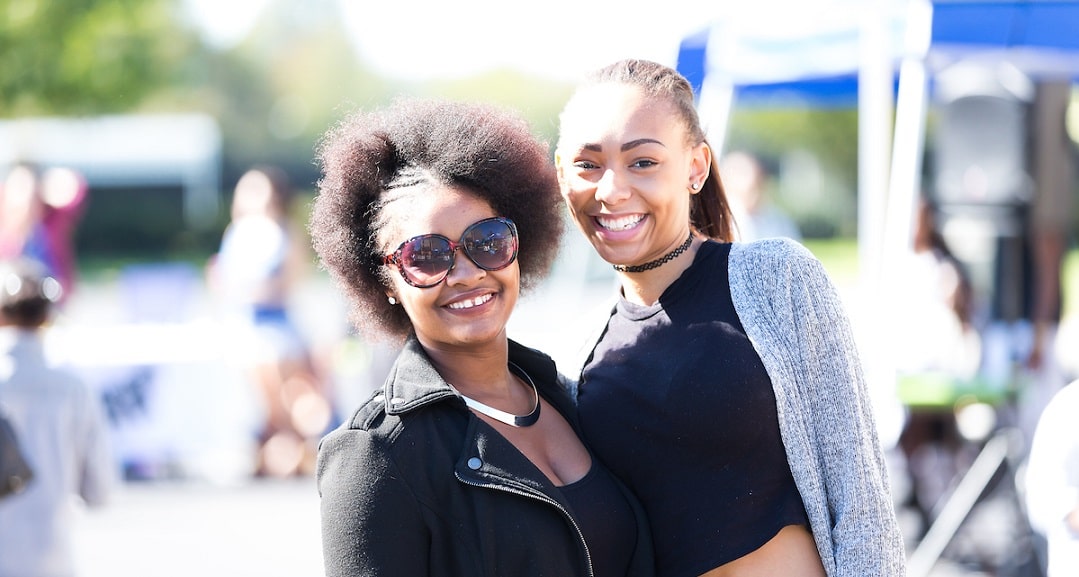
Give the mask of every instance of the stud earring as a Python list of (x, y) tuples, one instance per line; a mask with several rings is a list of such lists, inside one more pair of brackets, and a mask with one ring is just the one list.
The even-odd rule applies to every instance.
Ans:
[(693, 183), (691, 183), (690, 187), (692, 190), (696, 191), (700, 188), (700, 184), (695, 182)]
[(388, 296), (388, 301), (390, 305), (397, 305), (398, 301), (397, 300), (394, 296)]

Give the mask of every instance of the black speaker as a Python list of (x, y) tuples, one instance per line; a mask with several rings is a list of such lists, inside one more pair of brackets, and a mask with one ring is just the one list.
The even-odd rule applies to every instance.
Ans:
[(1030, 306), (1028, 228), (1028, 212), (1035, 191), (1030, 162), (1030, 125), (1033, 84), (1002, 77), (999, 70), (966, 68), (937, 79), (937, 96), (933, 109), (932, 149), (930, 191), (940, 209), (940, 232), (961, 262), (967, 267), (984, 318), (1009, 321), (1027, 318)]
[(1029, 203), (1033, 190), (1027, 159), (1027, 121), (1029, 104), (1017, 98), (998, 95), (969, 94), (939, 105), (936, 111), (935, 165), (937, 172), (934, 179), (938, 203), (946, 204), (966, 204), (1006, 206)]

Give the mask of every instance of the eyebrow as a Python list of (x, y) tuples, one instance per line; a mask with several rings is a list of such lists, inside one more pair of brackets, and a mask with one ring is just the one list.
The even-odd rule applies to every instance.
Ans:
[[(645, 144), (654, 143), (666, 147), (661, 141), (650, 138), (642, 138), (627, 142), (622, 144), (620, 148), (622, 152), (632, 149)], [(602, 146), (598, 144), (589, 143), (582, 146), (583, 149), (595, 152), (602, 152)]]

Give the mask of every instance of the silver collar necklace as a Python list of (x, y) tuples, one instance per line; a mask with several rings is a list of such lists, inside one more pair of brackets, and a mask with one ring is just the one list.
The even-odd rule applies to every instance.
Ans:
[(525, 371), (510, 361), (509, 366), (512, 372), (523, 378), (531, 387), (534, 395), (534, 407), (529, 414), (522, 416), (515, 415), (492, 407), (462, 394), (454, 388), (455, 392), (463, 399), (467, 407), (507, 425), (515, 427), (527, 427), (536, 423), (539, 418), (541, 405), (538, 390), (532, 379)]

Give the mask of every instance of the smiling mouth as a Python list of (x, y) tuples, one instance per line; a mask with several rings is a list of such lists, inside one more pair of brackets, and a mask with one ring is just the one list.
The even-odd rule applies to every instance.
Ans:
[(595, 222), (602, 228), (611, 231), (620, 231), (627, 230), (634, 227), (644, 219), (646, 215), (640, 214), (615, 218), (605, 217), (595, 217)]
[(446, 306), (449, 308), (455, 310), (461, 310), (473, 308), (489, 302), (493, 298), (493, 294), (489, 293), (477, 297), (451, 303)]

